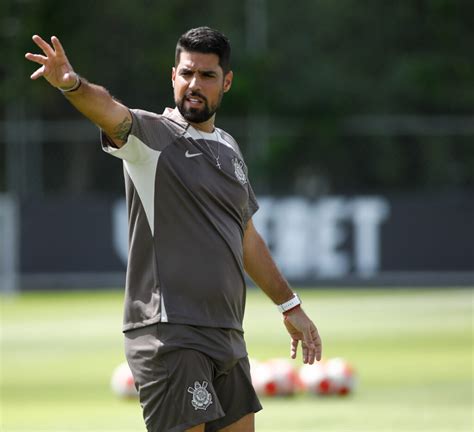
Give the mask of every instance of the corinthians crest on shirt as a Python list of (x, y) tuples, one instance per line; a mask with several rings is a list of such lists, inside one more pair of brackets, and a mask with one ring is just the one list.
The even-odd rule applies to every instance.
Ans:
[(193, 395), (191, 402), (195, 410), (201, 409), (202, 410), (207, 410), (208, 406), (212, 404), (212, 395), (207, 389), (209, 383), (203, 380), (202, 384), (197, 381), (194, 383), (194, 387), (188, 387), (187, 391)]
[(236, 177), (242, 185), (248, 184), (247, 183), (247, 178), (245, 170), (245, 166), (243, 161), (238, 159), (238, 158), (233, 157), (232, 161), (234, 168), (234, 172)]

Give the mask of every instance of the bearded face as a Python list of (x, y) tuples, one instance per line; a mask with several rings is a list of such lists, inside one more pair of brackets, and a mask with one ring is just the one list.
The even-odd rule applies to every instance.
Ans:
[(189, 91), (182, 97), (176, 100), (175, 101), (177, 107), (181, 114), (188, 122), (195, 123), (200, 123), (205, 122), (211, 118), (215, 114), (221, 103), (223, 95), (222, 89), (217, 100), (213, 105), (210, 105), (208, 99), (198, 91)]
[(180, 55), (179, 64), (173, 68), (172, 75), (172, 81), (174, 89), (174, 99), (177, 107), (181, 114), (188, 122), (196, 124), (208, 122), (213, 117), (220, 105), (222, 100), (223, 94), (230, 89), (232, 80), (232, 72), (230, 71), (225, 75), (219, 63), (219, 57), (215, 54), (183, 51)]

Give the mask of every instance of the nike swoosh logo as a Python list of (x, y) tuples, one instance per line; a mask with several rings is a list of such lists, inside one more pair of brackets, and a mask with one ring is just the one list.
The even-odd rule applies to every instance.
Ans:
[(202, 155), (204, 153), (189, 153), (188, 149), (185, 154), (186, 158), (191, 158)]

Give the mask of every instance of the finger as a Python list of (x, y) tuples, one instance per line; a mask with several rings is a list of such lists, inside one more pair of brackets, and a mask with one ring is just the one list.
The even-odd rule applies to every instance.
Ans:
[(30, 77), (33, 80), (35, 80), (40, 77), (44, 75), (45, 71), (45, 66), (42, 66), (42, 67), (36, 70)]
[(295, 359), (297, 355), (298, 344), (298, 340), (294, 339), (292, 339), (291, 342), (290, 355), (292, 359)]
[(308, 363), (309, 359), (309, 352), (307, 344), (303, 341), (302, 342), (302, 349), (303, 363), (306, 364)]
[(316, 327), (315, 326), (311, 328), (311, 338), (313, 342), (315, 350), (315, 360), (320, 361), (322, 357), (322, 341), (320, 337), (319, 333)]
[(318, 333), (316, 332), (317, 333), (317, 337), (315, 341), (316, 351), (316, 360), (319, 361), (321, 360), (322, 356), (322, 341)]
[(64, 51), (64, 49), (61, 43), (57, 37), (55, 36), (51, 36), (51, 41), (56, 52), (56, 54), (58, 54), (64, 56), (66, 55), (66, 51)]
[(55, 50), (56, 54), (57, 54), (61, 56), (65, 56), (65, 51), (61, 43), (57, 37), (56, 36), (52, 36), (51, 39), (51, 41)]
[(47, 62), (48, 58), (42, 55), (29, 53), (25, 53), (25, 58), (29, 60), (43, 65)]
[(303, 335), (304, 345), (302, 345), (307, 347), (306, 355), (306, 359), (309, 364), (313, 364), (314, 362), (315, 357), (316, 353), (316, 348), (312, 334), (313, 332), (313, 327), (311, 327), (311, 328), (304, 332)]
[(39, 36), (38, 35), (34, 35), (32, 38), (35, 43), (40, 47), (47, 56), (54, 56), (54, 52), (50, 45), (46, 42)]
[(307, 363), (312, 364), (310, 365), (314, 364), (316, 353), (315, 349), (313, 348), (308, 348), (307, 357)]

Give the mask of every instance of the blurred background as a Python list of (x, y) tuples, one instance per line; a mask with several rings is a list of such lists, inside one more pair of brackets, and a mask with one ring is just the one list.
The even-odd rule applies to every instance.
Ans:
[(254, 219), (289, 279), (301, 283), (470, 284), (474, 279), (474, 114), (474, 72), (470, 43), (474, 36), (471, 1), (413, 0), (394, 2), (342, 0), (301, 2), (254, 0), (238, 2), (204, 1), (83, 1), (79, 4), (47, 0), (11, 0), (3, 2), (1, 14), (2, 61), (0, 136), (0, 180), (3, 272), (17, 273), (16, 287), (113, 286), (122, 282), (126, 259), (126, 235), (121, 164), (100, 151), (98, 129), (80, 116), (45, 80), (29, 81), (35, 65), (23, 59), (24, 52), (38, 50), (30, 35), (59, 36), (75, 69), (94, 83), (99, 83), (127, 105), (161, 113), (165, 106), (174, 106), (170, 78), (176, 40), (186, 29), (205, 24), (221, 30), (232, 40), (232, 65), (235, 76), (232, 91), (226, 95), (216, 123), (234, 135), (244, 151), (253, 186), (262, 206)]
[[(127, 231), (122, 164), (101, 151), (98, 129), (80, 116), (47, 81), (28, 79), (37, 66), (24, 59), (25, 52), (40, 52), (30, 37), (58, 35), (75, 70), (90, 81), (102, 85), (127, 106), (160, 113), (174, 104), (170, 79), (176, 41), (187, 29), (207, 24), (225, 33), (231, 41), (234, 82), (217, 116), (217, 125), (231, 133), (241, 145), (261, 210), (253, 218), (283, 272), (297, 289), (304, 287), (302, 298), (323, 332), (327, 357), (343, 356), (353, 363), (361, 385), (350, 404), (318, 399), (319, 412), (315, 413), (313, 400), (302, 398), (291, 408), (302, 424), (287, 423), (287, 400), (266, 402), (260, 422), (261, 431), (472, 431), (472, 370), (474, 258), (474, 72), (472, 51), (474, 3), (467, 0), (404, 0), (393, 2), (374, 0), (241, 0), (107, 1), (3, 0), (0, 9), (0, 293), (18, 293), (0, 296), (2, 318), (0, 428), (6, 431), (143, 430), (138, 404), (122, 405), (112, 399), (108, 382), (112, 370), (123, 359), (120, 331), (121, 309), (127, 252)], [(286, 334), (275, 329), (277, 317), (257, 290), (250, 290), (247, 323), (249, 352), (260, 360), (267, 356), (287, 356)]]

